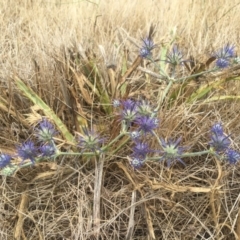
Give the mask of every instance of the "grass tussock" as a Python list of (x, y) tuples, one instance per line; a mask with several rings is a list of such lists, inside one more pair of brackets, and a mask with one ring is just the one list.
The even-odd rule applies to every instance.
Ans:
[[(0, 47), (0, 126), (1, 152), (14, 156), (14, 164), (18, 164), (22, 161), (16, 155), (16, 146), (32, 137), (34, 128), (44, 115), (56, 125), (58, 132), (56, 139), (58, 148), (65, 152), (76, 152), (76, 132), (83, 135), (83, 127), (90, 126), (110, 141), (120, 134), (121, 124), (112, 106), (113, 99), (147, 99), (158, 107), (158, 116), (160, 125), (156, 132), (164, 138), (181, 137), (184, 146), (194, 152), (205, 150), (209, 147), (209, 130), (214, 123), (223, 122), (225, 132), (230, 134), (231, 146), (235, 149), (239, 149), (239, 135), (240, 131), (239, 114), (239, 65), (221, 71), (190, 78), (186, 85), (178, 84), (165, 96), (166, 83), (157, 81), (160, 75), (156, 70), (156, 66), (138, 56), (142, 38), (146, 37), (151, 26), (154, 26), (154, 41), (157, 45), (152, 54), (157, 58), (177, 44), (188, 59), (194, 59), (196, 65), (207, 61), (214, 50), (228, 43), (234, 44), (238, 50), (239, 41), (240, 3), (236, 0), (229, 2), (221, 0), (216, 5), (209, 1), (177, 1), (136, 1), (66, 1), (54, 0), (46, 1), (14, 0), (4, 1), (0, 0), (0, 20), (1, 24)], [(0, 239), (115, 239), (137, 240), (144, 239), (240, 239), (240, 213), (239, 208), (240, 174), (239, 163), (233, 166), (211, 155), (184, 158), (185, 166), (178, 162), (169, 168), (162, 162), (147, 162), (142, 168), (134, 170), (129, 163), (132, 144), (126, 144), (129, 138), (122, 138), (112, 145), (110, 151), (97, 157), (71, 156), (63, 155), (51, 161), (44, 161), (26, 168), (20, 168), (11, 176), (1, 176), (0, 203), (1, 213)], [(149, 136), (148, 140), (152, 149), (157, 149), (159, 144), (153, 136)], [(187, 68), (180, 67), (177, 72), (178, 77), (189, 74)], [(169, 70), (161, 60), (160, 65)]]

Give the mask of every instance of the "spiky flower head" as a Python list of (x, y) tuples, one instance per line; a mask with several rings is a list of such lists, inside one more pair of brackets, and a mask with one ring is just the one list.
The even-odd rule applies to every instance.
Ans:
[(54, 126), (45, 118), (38, 124), (40, 125), (36, 128), (35, 129), (36, 133), (35, 133), (39, 141), (45, 143), (50, 143), (53, 139), (53, 138), (57, 133)]
[(137, 169), (143, 166), (145, 162), (146, 161), (140, 158), (134, 157), (131, 159), (130, 158), (130, 163), (133, 168), (136, 169)]
[(153, 41), (149, 38), (144, 38), (146, 39), (142, 39), (143, 43), (142, 47), (140, 49), (140, 56), (144, 58), (151, 57), (151, 53), (152, 55), (151, 51), (155, 48), (156, 48), (157, 44), (156, 46)]
[(133, 151), (132, 156), (136, 158), (145, 159), (147, 155), (148, 154), (152, 152), (152, 150), (150, 149), (148, 144), (140, 141), (136, 141), (135, 144), (134, 148), (133, 146)]
[(165, 62), (166, 62), (174, 66), (180, 65), (184, 62), (183, 57), (183, 55), (176, 45), (174, 45), (172, 51), (167, 54)]
[(128, 125), (134, 121), (138, 113), (137, 111), (137, 107), (136, 102), (130, 99), (126, 99), (128, 100), (122, 101), (122, 105), (123, 109), (121, 113), (121, 116), (122, 120), (126, 121), (127, 126)]
[(236, 164), (240, 159), (240, 153), (234, 150), (229, 148), (229, 149), (226, 150), (225, 155), (225, 159), (231, 164)]
[(181, 154), (182, 156), (183, 152), (185, 149), (184, 147), (180, 147), (179, 145), (181, 140), (181, 137), (174, 141), (170, 140), (166, 141), (165, 140), (161, 138), (160, 140), (162, 145), (163, 151), (160, 152), (163, 154), (160, 160), (166, 160), (167, 162), (167, 166), (170, 167), (171, 163), (177, 160), (178, 161), (185, 165), (185, 164), (181, 159)]
[(224, 134), (222, 126), (220, 123), (215, 123), (211, 129), (212, 134), (211, 135), (211, 140), (209, 144), (213, 147), (216, 152), (223, 152), (227, 149), (228, 149), (231, 143), (231, 142), (228, 135)]
[(211, 129), (211, 132), (217, 135), (223, 135), (224, 133), (223, 128), (221, 123), (217, 123), (213, 125)]
[(95, 152), (100, 151), (100, 148), (102, 144), (104, 141), (104, 139), (99, 137), (99, 135), (93, 131), (88, 129), (85, 127), (83, 127), (82, 130), (83, 130), (83, 134), (79, 137), (79, 142), (78, 146), (83, 150), (81, 151), (88, 151)]
[(230, 58), (233, 58), (234, 56), (234, 50), (235, 46), (233, 45), (228, 44), (219, 50), (215, 52), (213, 56), (216, 57), (216, 66), (220, 68), (225, 68), (229, 66), (230, 64)]
[(10, 162), (12, 158), (10, 155), (6, 154), (1, 154), (0, 157), (0, 168), (3, 168), (11, 164), (10, 163)]
[(21, 146), (17, 147), (17, 152), (19, 157), (21, 157), (23, 161), (29, 159), (30, 159), (33, 164), (35, 161), (35, 159), (38, 155), (38, 149), (35, 147), (33, 142), (32, 141), (28, 141), (24, 143)]
[(214, 56), (217, 58), (226, 58), (226, 59), (234, 57), (234, 53), (235, 47), (234, 45), (230, 45), (229, 43), (227, 44), (222, 48), (215, 52)]
[(141, 100), (137, 102), (137, 110), (139, 115), (144, 116), (152, 116), (156, 115), (156, 113), (152, 108), (151, 104), (147, 101), (145, 100)]
[(231, 142), (229, 138), (230, 137), (223, 134), (221, 135), (213, 134), (211, 137), (210, 145), (214, 148), (216, 152), (223, 152), (230, 146)]
[(53, 156), (56, 152), (56, 147), (54, 145), (50, 144), (46, 144), (46, 145), (41, 146), (39, 149), (42, 156), (48, 157)]
[(159, 124), (159, 120), (157, 118), (149, 116), (139, 116), (139, 118), (138, 116), (134, 122), (138, 125), (138, 130), (143, 132), (144, 134), (148, 133), (152, 133), (153, 130), (157, 128)]

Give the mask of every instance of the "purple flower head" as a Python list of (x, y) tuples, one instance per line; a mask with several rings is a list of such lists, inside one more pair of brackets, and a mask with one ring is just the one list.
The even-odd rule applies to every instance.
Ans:
[(175, 142), (171, 140), (165, 141), (165, 140), (161, 138), (161, 142), (163, 150), (163, 151), (160, 152), (164, 155), (159, 159), (162, 160), (166, 160), (167, 162), (167, 166), (170, 167), (171, 163), (176, 160), (180, 162), (184, 165), (186, 164), (181, 160), (181, 155), (182, 155), (185, 148), (181, 147), (179, 147), (180, 141), (181, 141), (181, 137), (175, 141)]
[(136, 108), (136, 102), (135, 101), (131, 99), (126, 99), (128, 100), (124, 100), (120, 103), (122, 103), (123, 110), (127, 110), (131, 109)]
[(229, 137), (230, 136), (225, 135), (223, 129), (222, 125), (221, 123), (217, 123), (213, 125), (211, 129), (212, 134), (211, 136), (211, 140), (209, 144), (217, 151), (215, 152), (223, 152), (229, 147), (231, 143)]
[(174, 66), (180, 65), (184, 62), (183, 57), (183, 55), (176, 45), (174, 45), (172, 51), (167, 54), (165, 62), (166, 62)]
[(152, 152), (153, 150), (150, 149), (148, 144), (143, 142), (137, 141), (136, 143), (135, 141), (135, 146), (133, 148), (133, 152), (132, 156), (136, 158), (138, 158), (145, 159), (148, 153)]
[(224, 134), (223, 128), (221, 123), (217, 123), (213, 125), (211, 129), (212, 134), (211, 136), (211, 140), (209, 144), (214, 148), (216, 152), (223, 152), (230, 146), (231, 142), (228, 136)]
[(79, 142), (78, 146), (83, 149), (81, 150), (84, 151), (91, 151), (93, 152), (100, 151), (100, 148), (104, 140), (105, 139), (98, 137), (100, 136), (93, 131), (89, 130), (85, 127), (82, 128), (84, 134), (79, 137)]
[(53, 139), (53, 138), (57, 133), (57, 132), (52, 124), (45, 118), (39, 123), (39, 126), (35, 129), (36, 131), (36, 135), (39, 141), (45, 143), (51, 142)]
[(234, 56), (234, 50), (235, 46), (233, 45), (228, 44), (222, 48), (214, 53), (213, 56), (216, 57), (217, 61), (216, 62), (216, 66), (220, 68), (225, 68), (229, 66), (230, 64), (230, 58), (233, 58)]
[(215, 152), (223, 152), (229, 147), (231, 143), (229, 139), (229, 136), (223, 135), (225, 134), (220, 135), (216, 134), (214, 134), (211, 136), (211, 140), (209, 144), (217, 151)]
[(144, 100), (139, 100), (141, 101), (137, 102), (137, 110), (139, 114), (139, 115), (144, 116), (150, 116), (155, 115), (156, 112), (152, 109), (152, 107), (148, 101)]
[(12, 158), (10, 155), (6, 154), (1, 154), (0, 157), (0, 168), (3, 168), (9, 165)]
[(135, 169), (137, 169), (143, 166), (145, 162), (145, 160), (138, 158), (135, 157), (131, 159), (130, 162), (131, 166)]
[(220, 58), (216, 60), (216, 66), (219, 68), (224, 69), (222, 68), (227, 68), (230, 64), (229, 60), (224, 58)]
[(141, 131), (146, 134), (146, 133), (150, 132), (150, 133), (155, 129), (157, 128), (159, 124), (159, 120), (157, 118), (148, 116), (141, 116), (137, 118), (136, 118), (135, 122), (138, 126), (138, 130)]
[(138, 112), (137, 111), (137, 107), (136, 102), (130, 99), (126, 100), (122, 102), (123, 109), (121, 115), (122, 120), (125, 120), (128, 125), (135, 120), (136, 117)]
[(157, 44), (156, 46), (153, 41), (151, 39), (147, 38), (143, 39), (142, 38), (143, 44), (143, 45), (140, 50), (140, 56), (144, 58), (150, 57), (151, 56), (151, 52), (155, 47), (156, 49)]
[(225, 157), (227, 161), (231, 164), (236, 164), (240, 159), (240, 153), (232, 149), (227, 149), (225, 153)]
[(33, 164), (35, 161), (35, 159), (38, 155), (38, 149), (35, 147), (33, 142), (31, 141), (27, 141), (27, 142), (22, 144), (21, 146), (17, 147), (17, 152), (19, 157), (21, 157), (23, 161), (29, 159), (30, 159)]
[(224, 133), (223, 128), (221, 123), (217, 123), (213, 125), (211, 129), (211, 132), (217, 135), (223, 135)]
[(56, 149), (55, 146), (54, 146), (51, 144), (46, 144), (48, 145), (44, 145), (39, 148), (40, 152), (42, 156), (49, 157), (55, 154), (56, 153)]
[(214, 56), (217, 58), (224, 58), (226, 59), (234, 57), (234, 53), (235, 47), (234, 45), (226, 44), (226, 46), (225, 46), (217, 51), (218, 52), (215, 52)]

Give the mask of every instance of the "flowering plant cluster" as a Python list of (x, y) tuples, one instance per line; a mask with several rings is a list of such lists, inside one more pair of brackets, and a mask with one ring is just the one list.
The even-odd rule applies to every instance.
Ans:
[[(35, 129), (35, 136), (37, 145), (33, 140), (29, 140), (16, 147), (16, 155), (12, 156), (5, 154), (0, 154), (0, 168), (3, 168), (2, 173), (5, 175), (9, 175), (17, 169), (18, 167), (16, 164), (12, 164), (13, 158), (21, 158), (21, 163), (20, 161), (19, 167), (23, 166), (28, 166), (42, 160), (54, 156), (58, 151), (54, 141), (54, 136), (56, 136), (58, 132), (56, 130), (53, 124), (49, 122), (46, 118), (43, 118)], [(30, 160), (31, 164), (24, 164), (26, 160)]]
[(230, 135), (228, 135), (224, 133), (222, 125), (219, 123), (217, 123), (212, 127), (211, 132), (211, 140), (210, 144), (212, 147), (218, 154), (222, 154), (223, 158), (224, 159), (233, 164), (237, 163), (238, 160), (240, 160), (240, 153), (231, 148), (230, 147), (231, 142), (230, 139)]
[[(136, 101), (132, 99), (120, 100), (115, 99), (112, 104), (118, 116), (121, 123), (121, 130), (118, 136), (110, 141), (100, 135), (96, 132), (84, 126), (77, 139), (77, 146), (80, 152), (62, 152), (57, 146), (55, 142), (55, 138), (58, 133), (54, 125), (45, 118), (35, 127), (34, 131), (35, 141), (30, 140), (16, 147), (16, 155), (12, 156), (4, 153), (0, 155), (0, 162), (1, 174), (6, 175), (10, 175), (15, 172), (18, 168), (28, 167), (38, 162), (48, 159), (54, 159), (59, 156), (63, 155), (96, 156), (102, 153), (107, 153), (111, 154), (113, 146), (116, 146), (119, 140), (124, 136), (129, 140), (124, 144), (129, 144), (131, 151), (127, 156), (130, 161), (131, 166), (135, 169), (140, 168), (147, 161), (151, 161), (166, 162), (168, 167), (178, 161), (185, 166), (185, 162), (181, 159), (188, 157), (200, 156), (206, 154), (211, 154), (219, 158), (232, 164), (236, 164), (240, 159), (240, 153), (230, 147), (231, 144), (230, 135), (225, 134), (221, 123), (214, 124), (211, 129), (211, 140), (209, 143), (210, 148), (206, 151), (194, 152), (189, 152), (189, 148), (181, 146), (182, 137), (176, 137), (176, 139), (165, 139), (156, 132), (160, 127), (160, 121), (158, 117), (158, 111), (160, 106), (167, 94), (173, 83), (188, 79), (186, 78), (175, 79), (176, 66), (183, 66), (187, 62), (191, 62), (192, 60), (186, 60), (177, 46), (173, 46), (172, 51), (168, 52), (165, 59), (163, 61), (171, 66), (171, 72), (170, 76), (160, 68), (161, 75), (168, 84), (159, 102), (157, 107), (153, 108), (149, 101), (143, 100)], [(239, 63), (238, 59), (235, 55), (233, 45), (227, 44), (226, 46), (212, 54), (212, 61), (215, 61), (215, 68), (207, 72), (209, 72), (229, 67), (233, 63)], [(139, 56), (143, 59), (148, 59), (155, 63), (152, 59), (152, 50), (157, 47), (149, 37), (143, 40), (143, 45), (139, 52)], [(149, 139), (155, 138), (159, 146), (152, 150)], [(13, 163), (14, 158), (21, 158), (20, 164)]]
[[(132, 153), (128, 156), (131, 166), (135, 169), (142, 167), (146, 161), (156, 161), (161, 162), (166, 161), (168, 167), (177, 161), (185, 165), (183, 158), (188, 157), (200, 156), (206, 154), (212, 154), (216, 156), (221, 160), (227, 161), (231, 164), (236, 164), (240, 159), (240, 153), (230, 147), (230, 136), (225, 134), (221, 123), (214, 124), (211, 129), (211, 134), (210, 149), (206, 151), (196, 152), (187, 152), (188, 148), (180, 146), (181, 136), (174, 141), (171, 139), (165, 140), (157, 135), (156, 130), (159, 128), (160, 122), (157, 116), (157, 112), (153, 110), (151, 104), (144, 100), (136, 101), (129, 99), (123, 101), (119, 101), (115, 100), (113, 105), (115, 106), (120, 117), (122, 126), (120, 134), (110, 142), (105, 144), (106, 139), (101, 137), (96, 132), (89, 130), (84, 126), (83, 133), (78, 137), (77, 146), (81, 149), (78, 153), (66, 152), (62, 152), (57, 147), (54, 140), (54, 136), (58, 133), (53, 124), (44, 118), (35, 129), (35, 134), (37, 141), (37, 145), (32, 141), (28, 141), (17, 147), (17, 153), (14, 157), (7, 154), (0, 154), (0, 166), (2, 175), (10, 175), (19, 168), (31, 166), (38, 162), (48, 159), (54, 159), (59, 156), (66, 155), (95, 156), (108, 151), (111, 145), (119, 140), (123, 136), (128, 136)], [(151, 137), (155, 137), (159, 145), (159, 149), (152, 149), (148, 141)], [(17, 157), (23, 160), (18, 164), (13, 164), (12, 160)]]
[[(239, 63), (239, 57), (235, 56), (235, 46), (233, 45), (227, 44), (222, 48), (213, 53), (212, 54), (213, 59), (216, 60), (215, 63), (217, 68), (221, 69), (229, 67), (232, 63)], [(176, 67), (178, 65), (179, 65), (192, 60), (184, 60), (184, 56), (177, 46), (175, 44), (172, 49), (172, 51), (169, 51), (164, 61), (169, 64)], [(152, 50), (158, 46), (156, 45), (155, 45), (153, 41), (148, 38), (147, 38), (143, 40), (143, 44), (141, 48), (140, 49), (139, 55), (143, 58), (147, 58), (151, 60), (152, 54)]]

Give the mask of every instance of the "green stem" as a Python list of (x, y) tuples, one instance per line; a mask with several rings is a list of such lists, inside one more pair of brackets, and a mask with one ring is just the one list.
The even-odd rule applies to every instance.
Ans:
[(216, 68), (213, 68), (213, 69), (205, 71), (198, 73), (188, 76), (180, 78), (176, 80), (175, 81), (175, 82), (179, 82), (187, 80), (195, 77), (200, 76), (206, 73), (214, 72), (215, 71), (220, 69)]
[(154, 111), (158, 111), (159, 110), (161, 105), (166, 97), (169, 91), (172, 86), (174, 81), (171, 79), (169, 79), (169, 82), (166, 88), (165, 88), (163, 93), (162, 96), (158, 96), (159, 98), (158, 106), (157, 107)]
[(104, 151), (106, 150), (118, 140), (125, 135), (126, 135), (126, 132), (123, 132), (121, 133), (115, 138), (107, 145), (102, 148), (101, 150)]
[[(186, 153), (176, 156), (176, 158), (184, 158), (189, 157), (200, 156), (204, 155), (211, 154), (216, 156), (217, 154), (211, 149), (203, 151), (198, 152), (188, 153)], [(157, 157), (151, 157), (147, 159), (149, 160), (159, 160), (160, 157), (159, 156)]]

